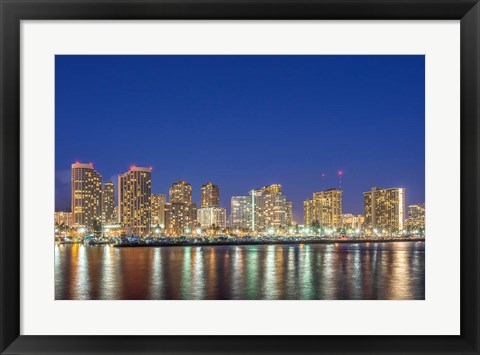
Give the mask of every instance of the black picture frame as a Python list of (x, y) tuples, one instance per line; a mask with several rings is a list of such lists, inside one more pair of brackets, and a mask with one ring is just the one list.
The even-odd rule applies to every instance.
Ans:
[[(479, 354), (480, 345), (479, 306), (479, 197), (480, 178), (479, 174), (480, 48), (480, 6), (476, 0), (261, 0), (140, 0), (100, 1), (78, 0), (0, 0), (1, 38), (0, 42), (1, 76), (0, 146), (1, 160), (0, 183), (1, 208), (0, 219), (0, 286), (1, 290), (0, 315), (0, 350), (2, 354), (193, 354), (197, 353), (228, 354), (359, 354), (400, 354)], [(461, 334), (457, 336), (213, 336), (25, 336), (20, 334), (20, 126), (20, 21), (25, 19), (57, 20), (180, 19), (290, 19), (441, 20), (452, 19), (461, 20)]]

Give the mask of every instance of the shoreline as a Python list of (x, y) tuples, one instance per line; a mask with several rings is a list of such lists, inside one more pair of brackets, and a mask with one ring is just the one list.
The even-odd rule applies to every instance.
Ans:
[[(425, 242), (425, 238), (420, 238), (416, 239), (379, 239), (357, 240), (314, 240), (292, 241), (248, 241), (236, 243), (230, 242), (200, 243), (193, 243), (189, 242), (183, 243), (163, 243), (141, 244), (133, 244), (129, 243), (121, 244), (114, 244), (113, 246), (119, 248), (157, 247), (186, 247), (209, 246), (237, 246), (260, 245), (274, 245), (317, 244), (340, 244), (377, 243), (400, 242)], [(95, 244), (91, 244), (90, 246), (95, 246)]]

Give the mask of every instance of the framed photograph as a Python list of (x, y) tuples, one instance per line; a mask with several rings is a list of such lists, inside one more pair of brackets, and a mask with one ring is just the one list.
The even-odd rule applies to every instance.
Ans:
[(479, 127), (480, 5), (475, 1), (283, 1), (34, 1), (1, 0), (1, 110), (1, 317), (0, 350), (2, 354), (87, 354), (284, 353), (307, 354), (410, 353), (479, 354)]

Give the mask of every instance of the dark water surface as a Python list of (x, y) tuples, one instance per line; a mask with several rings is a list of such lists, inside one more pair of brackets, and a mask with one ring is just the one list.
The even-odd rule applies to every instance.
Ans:
[(55, 299), (95, 299), (106, 300), (181, 299), (185, 300), (202, 299), (218, 300), (229, 299), (293, 299), (425, 299), (425, 242), (391, 242), (382, 243), (326, 244), (178, 247), (159, 247), (115, 248), (111, 246), (55, 245)]

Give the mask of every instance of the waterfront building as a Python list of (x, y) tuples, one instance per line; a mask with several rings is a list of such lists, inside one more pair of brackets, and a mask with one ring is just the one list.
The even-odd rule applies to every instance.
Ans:
[(166, 202), (165, 205), (165, 233), (166, 235), (170, 235), (171, 227), (171, 219), (170, 215), (171, 211), (171, 204), (170, 202)]
[(197, 205), (192, 203), (192, 188), (190, 184), (182, 180), (172, 184), (172, 186), (169, 191), (169, 196), (170, 200), (166, 207), (166, 218), (165, 222), (166, 228), (166, 234), (170, 236), (179, 236), (184, 234), (188, 234), (187, 230), (191, 230), (197, 226)]
[(282, 186), (279, 184), (274, 184), (258, 189), (252, 190), (250, 193), (252, 200), (252, 231), (266, 231), (270, 229), (283, 229), (289, 225), (287, 210), (288, 209), (286, 197), (282, 192)]
[(363, 215), (343, 214), (342, 217), (342, 225), (344, 229), (357, 230), (362, 230), (364, 222), (364, 218)]
[(316, 222), (320, 223), (319, 211), (317, 212), (319, 208), (320, 204), (318, 201), (314, 201), (313, 199), (308, 199), (304, 201), (304, 225), (306, 226), (310, 226)]
[(408, 208), (408, 217), (405, 222), (405, 226), (408, 231), (415, 231), (413, 230), (421, 231), (425, 231), (425, 203), (417, 203), (419, 204), (409, 205)]
[(151, 210), (152, 226), (163, 228), (165, 227), (165, 213), (166, 199), (166, 195), (164, 194), (152, 194), (151, 197)]
[(358, 216), (357, 214), (356, 222), (354, 218), (353, 226), (355, 227), (355, 229), (362, 231), (364, 228), (365, 222), (365, 218), (364, 216), (359, 214)]
[(217, 229), (221, 230), (226, 228), (226, 209), (218, 207), (207, 207), (198, 209), (197, 214), (197, 221), (202, 229)]
[(55, 223), (56, 226), (60, 226), (71, 227), (73, 226), (73, 220), (72, 213), (70, 212), (59, 211), (54, 213)]
[(180, 203), (191, 204), (192, 202), (192, 186), (188, 183), (182, 180), (181, 180), (171, 185), (173, 186), (169, 189), (169, 194), (170, 202), (173, 203)]
[(93, 163), (85, 164), (77, 162), (71, 165), (71, 192), (72, 196), (71, 201), (72, 220), (75, 227), (79, 226), (84, 227), (89, 231), (100, 228), (102, 216), (102, 177), (94, 168)]
[(166, 203), (166, 234), (169, 236), (180, 236), (189, 233), (189, 229), (191, 232), (197, 225), (197, 209), (196, 204), (189, 204), (176, 202)]
[(232, 229), (249, 230), (251, 229), (252, 215), (252, 196), (231, 196), (231, 212), (230, 225)]
[(112, 181), (107, 181), (104, 185), (103, 189), (102, 198), (102, 218), (103, 224), (112, 224), (116, 222), (115, 215), (115, 187)]
[(209, 182), (201, 186), (201, 208), (215, 207), (219, 207), (219, 187), (211, 182)]
[(402, 231), (404, 229), (405, 209), (405, 188), (394, 188), (380, 189), (373, 187), (371, 191), (364, 193), (365, 226), (367, 230), (375, 234), (380, 232), (385, 233), (393, 233)]
[(342, 227), (342, 190), (336, 189), (329, 189), (322, 191), (313, 193), (313, 198), (304, 201), (304, 225), (309, 226), (316, 224), (323, 228), (338, 228)]
[(294, 224), (293, 217), (293, 203), (287, 201), (286, 204), (286, 220), (285, 222), (286, 226), (290, 226)]
[(133, 234), (139, 236), (145, 236), (150, 233), (151, 225), (151, 176), (152, 168), (138, 167), (132, 166), (128, 172), (118, 176), (118, 204), (119, 222), (127, 234)]

